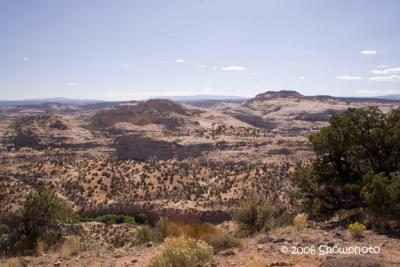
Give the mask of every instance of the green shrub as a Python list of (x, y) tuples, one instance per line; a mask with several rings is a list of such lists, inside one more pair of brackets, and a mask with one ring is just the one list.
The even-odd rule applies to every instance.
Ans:
[(358, 239), (362, 237), (363, 237), (364, 233), (366, 229), (365, 225), (362, 224), (358, 222), (356, 222), (354, 223), (349, 225), (348, 228), (349, 229), (351, 234), (354, 239)]
[(28, 243), (33, 247), (39, 239), (41, 240), (50, 246), (57, 240), (60, 235), (60, 224), (72, 221), (72, 211), (64, 201), (56, 195), (55, 191), (47, 187), (38, 188), (38, 191), (29, 195), (25, 201), (21, 213), (21, 218)]
[(356, 109), (352, 108), (342, 113), (333, 115), (330, 120), (330, 124), (317, 133), (311, 135), (310, 138), (316, 157), (309, 165), (297, 168), (293, 178), (295, 189), (295, 194), (304, 210), (316, 219), (325, 219), (333, 215), (342, 209), (349, 210), (364, 209), (372, 220), (371, 224), (382, 225), (388, 224), (392, 220), (398, 220), (400, 216), (400, 166), (400, 107), (386, 114), (376, 107), (371, 107), (364, 109)]
[(208, 235), (203, 237), (202, 240), (203, 240), (208, 244), (213, 247), (214, 253), (217, 253), (223, 250), (236, 247), (238, 248), (242, 247), (241, 241), (237, 238), (230, 234), (224, 233), (215, 233), (217, 234)]
[(148, 224), (148, 218), (146, 214), (142, 213), (141, 213), (137, 216), (135, 216), (135, 221), (139, 224)]
[(161, 246), (160, 251), (157, 255), (152, 258), (150, 262), (149, 267), (193, 267), (202, 266), (209, 261), (212, 257), (213, 251), (212, 247), (208, 245), (203, 241), (194, 239), (183, 235), (179, 237), (175, 238), (166, 238), (164, 242)]
[(96, 217), (80, 217), (80, 221), (83, 222), (90, 222), (92, 221), (99, 222), (107, 224), (120, 224), (124, 223), (129, 224), (136, 224), (136, 223), (133, 217), (127, 215), (123, 215), (107, 214), (108, 215), (104, 215)]
[(10, 230), (9, 226), (5, 224), (0, 224), (0, 235), (5, 234), (7, 234)]
[(238, 206), (234, 213), (234, 219), (237, 223), (241, 231), (246, 234), (251, 234), (256, 233), (262, 231), (267, 231), (271, 229), (272, 225), (272, 220), (273, 214), (272, 207), (269, 202), (264, 199), (259, 198), (255, 197), (251, 197), (241, 201)]

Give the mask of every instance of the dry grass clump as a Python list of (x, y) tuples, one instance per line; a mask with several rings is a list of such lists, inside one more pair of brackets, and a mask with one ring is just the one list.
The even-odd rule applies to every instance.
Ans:
[(62, 247), (60, 253), (62, 257), (67, 257), (79, 254), (81, 250), (81, 241), (79, 236), (78, 236), (72, 235), (74, 236), (70, 236), (66, 242)]
[(253, 257), (251, 257), (246, 263), (245, 267), (265, 267), (269, 266), (269, 265), (265, 259), (261, 257), (257, 256)]
[(37, 255), (41, 255), (45, 253), (49, 249), (49, 245), (44, 241), (42, 240), (38, 240), (36, 244), (35, 250)]
[(178, 237), (184, 235), (196, 239), (200, 239), (205, 236), (211, 235), (216, 233), (217, 231), (214, 225), (206, 223), (187, 224), (183, 223), (179, 223), (171, 222), (168, 218), (163, 217), (162, 216), (153, 229), (147, 225), (141, 226), (138, 230), (137, 234), (136, 239), (133, 243), (135, 245), (140, 245), (149, 242), (162, 242), (165, 238), (172, 237)]
[(302, 230), (307, 227), (308, 217), (308, 215), (304, 213), (300, 213), (296, 215), (293, 220), (293, 224), (297, 230)]
[(22, 266), (18, 259), (16, 258), (10, 258), (4, 261), (0, 261), (0, 267), (20, 267)]
[(234, 214), (234, 219), (238, 225), (241, 232), (247, 235), (250, 235), (258, 232), (271, 230), (272, 225), (273, 211), (272, 207), (270, 203), (264, 199), (255, 197), (251, 197), (241, 201)]
[(217, 253), (224, 250), (236, 247), (238, 248), (242, 247), (242, 244), (240, 240), (232, 235), (228, 233), (215, 233), (217, 234), (208, 235), (202, 238), (205, 242), (213, 247), (214, 251), (214, 253)]
[(166, 238), (160, 248), (160, 252), (152, 258), (150, 262), (149, 267), (187, 267), (202, 266), (212, 258), (213, 252), (213, 248), (204, 242), (200, 240), (184, 236), (181, 236), (176, 238)]

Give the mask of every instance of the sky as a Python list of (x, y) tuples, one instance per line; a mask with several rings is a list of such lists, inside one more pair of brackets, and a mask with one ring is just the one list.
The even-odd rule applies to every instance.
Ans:
[(400, 93), (400, 0), (189, 0), (0, 0), (0, 99), (24, 99), (62, 97), (86, 99), (118, 100), (139, 99), (151, 96), (186, 95), (223, 95), (251, 97), (259, 93), (270, 90), (295, 90), (307, 95), (325, 94), (337, 96), (370, 96)]

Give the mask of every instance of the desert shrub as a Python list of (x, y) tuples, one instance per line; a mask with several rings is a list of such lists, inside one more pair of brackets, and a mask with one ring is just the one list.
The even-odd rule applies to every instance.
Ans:
[(19, 258), (10, 258), (4, 261), (0, 261), (0, 267), (21, 267), (22, 265), (18, 259)]
[(202, 238), (204, 236), (210, 235), (216, 233), (217, 230), (216, 229), (214, 225), (207, 223), (197, 223), (195, 224), (187, 224), (183, 226), (183, 233), (188, 236), (193, 238), (198, 239)]
[(293, 224), (297, 230), (302, 230), (307, 226), (307, 222), (308, 218), (307, 214), (303, 213), (300, 213), (295, 216), (293, 220)]
[(356, 222), (351, 224), (348, 226), (349, 232), (350, 230), (351, 236), (355, 239), (357, 239), (362, 238), (366, 229), (365, 225), (361, 224), (363, 223)]
[(36, 253), (40, 255), (41, 254), (46, 252), (51, 249), (54, 244), (59, 240), (60, 236), (57, 232), (49, 232), (45, 233), (42, 233), (38, 239), (36, 241), (35, 247)]
[(5, 224), (0, 224), (0, 235), (7, 234), (10, 230), (9, 226)]
[(149, 220), (148, 222), (148, 218), (146, 214), (142, 213), (138, 214), (140, 215), (135, 216), (135, 221), (139, 224), (148, 224)]
[(96, 217), (80, 217), (80, 221), (83, 222), (88, 222), (92, 221), (99, 222), (107, 224), (120, 224), (124, 223), (129, 224), (136, 224), (136, 223), (133, 217), (126, 215), (106, 214), (108, 215), (104, 215)]
[(214, 225), (207, 223), (198, 223), (192, 224), (178, 223), (170, 221), (167, 217), (161, 217), (159, 221), (155, 225), (154, 231), (160, 241), (164, 240), (167, 237), (177, 237), (183, 235), (197, 239), (199, 239), (204, 236), (212, 234), (216, 232), (216, 229)]
[(139, 227), (137, 231), (136, 239), (134, 240), (133, 245), (140, 245), (149, 242), (153, 242), (158, 240), (159, 238), (157, 234), (151, 227), (147, 225), (142, 225), (144, 226)]
[(248, 260), (245, 265), (245, 267), (266, 267), (270, 266), (264, 258), (257, 256), (249, 259)]
[(165, 217), (161, 217), (159, 221), (156, 223), (155, 228), (156, 235), (158, 236), (160, 241), (164, 240), (167, 237), (177, 237), (183, 234), (184, 229), (183, 225), (178, 224), (170, 221), (169, 219)]
[(310, 138), (316, 157), (308, 166), (299, 167), (293, 177), (296, 197), (301, 200), (302, 207), (315, 219), (324, 219), (331, 216), (341, 209), (350, 210), (363, 208), (373, 224), (381, 225), (400, 218), (400, 170), (400, 108), (392, 110), (389, 114), (385, 114), (375, 106), (365, 109), (350, 109), (340, 114), (334, 114), (330, 120), (330, 124), (317, 133), (311, 135)]
[(262, 231), (268, 231), (272, 226), (272, 220), (273, 214), (272, 207), (269, 202), (264, 199), (259, 198), (255, 197), (251, 197), (241, 201), (238, 206), (234, 213), (233, 217), (242, 232), (246, 234), (251, 234), (256, 233)]
[(49, 247), (57, 241), (61, 234), (60, 224), (71, 221), (72, 215), (72, 211), (63, 200), (56, 195), (55, 191), (47, 187), (38, 188), (38, 191), (29, 195), (23, 205), (21, 213), (21, 219), (26, 237), (27, 237), (27, 246), (34, 246), (38, 240), (45, 243)]
[(214, 253), (217, 253), (223, 250), (236, 247), (238, 248), (242, 247), (241, 241), (237, 238), (230, 234), (226, 233), (215, 233), (217, 234), (208, 235), (203, 237), (202, 240), (204, 241), (208, 244), (213, 247)]
[(213, 250), (211, 246), (207, 245), (205, 242), (188, 237), (183, 235), (176, 238), (166, 238), (161, 246), (160, 251), (157, 255), (152, 258), (150, 262), (149, 267), (191, 267), (202, 266), (211, 259), (213, 254)]
[(77, 236), (73, 235), (72, 237), (71, 235), (63, 245), (60, 252), (63, 257), (67, 257), (76, 255), (80, 253), (81, 249), (81, 240), (79, 236)]

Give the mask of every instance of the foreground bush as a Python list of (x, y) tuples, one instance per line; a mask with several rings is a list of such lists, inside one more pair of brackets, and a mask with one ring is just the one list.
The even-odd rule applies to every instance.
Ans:
[(263, 231), (268, 231), (272, 226), (272, 222), (273, 214), (272, 207), (269, 202), (264, 199), (255, 197), (251, 197), (241, 201), (238, 206), (234, 213), (233, 217), (239, 227), (240, 231), (246, 234), (252, 234)]
[(212, 258), (213, 252), (213, 248), (205, 243), (205, 242), (188, 237), (184, 236), (181, 236), (176, 238), (166, 238), (164, 242), (160, 248), (160, 252), (156, 256), (152, 258), (150, 262), (149, 267), (194, 267), (201, 266), (208, 262)]
[(362, 224), (358, 222), (356, 222), (349, 225), (348, 228), (351, 234), (354, 239), (358, 239), (362, 238), (366, 229), (365, 225)]
[(303, 213), (300, 213), (295, 216), (293, 220), (293, 224), (297, 230), (302, 230), (307, 226), (307, 222), (308, 218), (307, 214)]
[(25, 201), (21, 213), (21, 219), (23, 226), (23, 231), (26, 236), (26, 244), (32, 248), (37, 242), (41, 242), (43, 247), (47, 249), (57, 241), (61, 234), (60, 224), (72, 221), (72, 211), (64, 201), (57, 196), (54, 190), (47, 187), (43, 187), (36, 192), (29, 195)]
[(242, 247), (241, 241), (237, 238), (230, 234), (226, 233), (217, 233), (215, 234), (206, 236), (202, 238), (206, 243), (213, 247), (214, 253), (217, 253), (224, 250), (232, 248), (238, 248)]
[(302, 207), (316, 219), (324, 219), (332, 216), (341, 209), (350, 210), (362, 208), (370, 219), (370, 223), (379, 226), (400, 219), (400, 108), (392, 110), (389, 114), (384, 114), (380, 109), (372, 107), (367, 109), (350, 109), (340, 114), (334, 114), (330, 120), (330, 125), (325, 127), (318, 133), (311, 135), (310, 138), (316, 157), (309, 166), (298, 167), (293, 180), (296, 190), (296, 195), (301, 202)]

